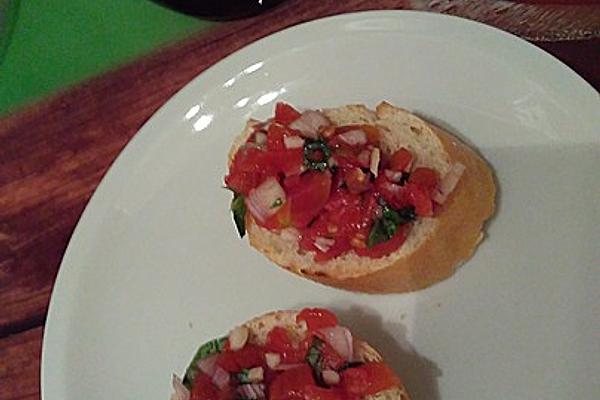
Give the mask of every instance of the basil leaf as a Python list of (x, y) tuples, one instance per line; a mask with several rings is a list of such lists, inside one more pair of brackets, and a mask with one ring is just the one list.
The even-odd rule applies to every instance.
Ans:
[(246, 383), (250, 383), (249, 380), (249, 369), (241, 369), (243, 370), (236, 374), (235, 373), (235, 377), (237, 381), (238, 382), (243, 384)]
[(319, 338), (315, 336), (312, 341), (311, 345), (306, 355), (305, 359), (307, 363), (311, 366), (316, 382), (321, 385), (325, 385), (322, 381), (322, 372), (324, 368), (323, 350), (324, 346), (324, 341)]
[(221, 338), (215, 339), (200, 346), (189, 365), (185, 372), (183, 380), (183, 384), (189, 389), (191, 387), (195, 377), (198, 371), (198, 361), (219, 353), (223, 350), (227, 337), (223, 337)]
[(358, 361), (347, 361), (349, 362), (345, 362), (338, 370), (338, 372), (344, 371), (344, 370), (361, 366), (365, 363), (364, 362)]
[(328, 166), (328, 161), (331, 155), (331, 151), (327, 145), (322, 139), (314, 140), (306, 139), (304, 146), (304, 165), (308, 168), (313, 170), (324, 171)]
[(238, 232), (241, 238), (245, 237), (245, 221), (246, 207), (243, 194), (238, 193), (234, 193), (234, 196), (230, 208), (233, 214), (233, 218)]
[(383, 205), (382, 208), (381, 217), (374, 220), (367, 242), (367, 246), (371, 248), (376, 245), (389, 240), (396, 234), (398, 227), (412, 221), (416, 218), (414, 207), (411, 206), (396, 210), (388, 205)]

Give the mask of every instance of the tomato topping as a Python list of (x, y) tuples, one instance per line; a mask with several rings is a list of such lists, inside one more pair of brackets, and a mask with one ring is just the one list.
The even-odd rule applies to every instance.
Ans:
[(275, 121), (285, 125), (288, 125), (295, 120), (300, 117), (301, 113), (288, 104), (286, 103), (280, 102), (276, 104), (275, 111)]
[(369, 178), (369, 174), (365, 173), (359, 168), (356, 167), (344, 173), (344, 180), (348, 189), (352, 193), (360, 193), (366, 191), (371, 185)]
[(263, 223), (261, 223), (257, 220), (255, 220), (258, 224), (268, 229), (283, 229), (291, 226), (291, 201), (287, 200), (280, 208), (275, 214), (270, 217)]
[(404, 148), (401, 148), (392, 154), (390, 161), (390, 166), (389, 164), (390, 169), (397, 171), (402, 171), (406, 169), (412, 161), (413, 157), (411, 152)]
[(285, 150), (284, 138), (288, 130), (285, 126), (279, 123), (275, 122), (269, 125), (267, 136), (267, 150), (272, 151), (278, 151)]
[(288, 364), (293, 364), (303, 362), (308, 347), (308, 343), (307, 341), (295, 343), (292, 341), (287, 330), (280, 327), (275, 327), (268, 333), (267, 338), (266, 348), (268, 352), (272, 352), (280, 354), (283, 363)]
[(400, 380), (390, 368), (385, 363), (377, 362), (370, 362), (357, 367), (344, 370), (341, 374), (343, 387), (348, 392), (362, 397), (374, 394), (393, 387), (400, 384)]
[(309, 331), (317, 330), (322, 328), (333, 327), (337, 325), (338, 321), (336, 315), (329, 311), (325, 309), (319, 308), (305, 308), (296, 316), (296, 321), (305, 321), (307, 325)]
[(196, 376), (190, 391), (190, 400), (219, 400), (219, 393), (217, 387), (212, 383), (211, 378), (207, 375), (201, 372), (199, 372)]
[[(316, 138), (303, 140), (304, 146), (287, 149), (285, 143), (301, 143), (287, 138), (300, 134), (288, 125), (302, 115), (287, 103), (277, 103), (274, 118), (268, 125), (266, 144), (258, 146), (252, 139), (237, 152), (225, 180), (226, 185), (239, 195), (247, 195), (268, 178), (275, 177), (285, 192), (285, 203), (266, 220), (258, 223), (271, 231), (292, 227), (298, 230), (298, 243), (301, 250), (313, 253), (316, 262), (324, 262), (353, 250), (362, 255), (374, 258), (382, 257), (398, 249), (405, 240), (415, 217), (432, 217), (434, 212), (432, 197), (440, 179), (437, 170), (424, 167), (414, 168), (414, 156), (406, 147), (389, 154), (379, 147), (380, 130), (376, 125), (358, 124), (339, 126), (331, 125)], [(380, 151), (376, 171), (371, 171), (371, 159), (376, 147)], [(232, 208), (234, 212), (243, 213), (247, 211)], [(241, 221), (239, 214), (234, 221)], [(386, 218), (381, 217), (386, 209)], [(265, 129), (263, 124), (258, 129)]]
[(428, 217), (433, 215), (433, 204), (430, 196), (426, 188), (410, 183), (406, 185), (406, 187), (408, 198), (411, 204), (414, 205), (416, 214), (419, 216)]
[(238, 372), (245, 368), (250, 368), (263, 365), (264, 363), (264, 348), (250, 344), (246, 344), (243, 348), (237, 351), (226, 350), (219, 354), (216, 361), (216, 364), (228, 372)]
[(304, 399), (309, 400), (346, 400), (347, 398), (346, 394), (343, 391), (334, 389), (327, 388), (323, 388), (315, 385), (309, 385), (304, 388)]
[(412, 171), (408, 181), (417, 185), (422, 186), (429, 189), (435, 189), (439, 181), (438, 174), (435, 170), (428, 168), (423, 167), (419, 167)]
[(291, 213), (292, 224), (298, 228), (304, 228), (318, 215), (327, 202), (329, 198), (331, 187), (331, 174), (328, 172), (309, 171), (301, 175), (296, 185), (285, 187), (292, 202)]
[(274, 380), (270, 387), (270, 400), (291, 400), (296, 399), (301, 400), (305, 400), (304, 394), (305, 390), (308, 386), (316, 386), (311, 367), (307, 365), (303, 365), (299, 367), (285, 371)]

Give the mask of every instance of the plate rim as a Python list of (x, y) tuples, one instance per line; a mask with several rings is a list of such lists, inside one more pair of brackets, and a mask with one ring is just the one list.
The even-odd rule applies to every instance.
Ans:
[[(412, 10), (372, 10), (346, 13), (314, 19), (290, 26), (258, 39), (236, 50), (212, 64), (189, 81), (168, 99), (146, 120), (114, 159), (86, 204), (74, 228), (64, 252), (51, 291), (43, 333), (40, 368), (40, 391), (42, 400), (51, 400), (47, 393), (51, 384), (56, 384), (57, 380), (51, 381), (48, 368), (51, 356), (62, 349), (53, 340), (58, 328), (58, 319), (68, 320), (68, 310), (59, 310), (57, 303), (63, 301), (65, 290), (78, 282), (72, 277), (77, 258), (76, 252), (84, 236), (89, 236), (98, 226), (98, 222), (93, 220), (93, 215), (102, 211), (101, 199), (115, 179), (114, 175), (122, 173), (124, 160), (131, 159), (138, 146), (144, 146), (141, 142), (152, 137), (152, 127), (174, 107), (176, 102), (195, 87), (210, 85), (210, 76), (245, 55), (252, 53), (286, 35), (297, 35), (307, 29), (322, 29), (331, 26), (337, 30), (342, 30), (343, 21), (371, 19), (410, 18), (414, 17), (435, 20), (444, 20), (465, 28), (479, 30), (500, 38), (514, 49), (535, 53), (535, 61), (560, 66), (561, 73), (578, 83), (577, 92), (582, 95), (586, 92), (592, 95), (599, 95), (593, 86), (562, 61), (543, 49), (515, 35), (492, 26), (476, 21), (451, 15)], [(600, 94), (597, 98), (600, 105)], [(337, 22), (339, 27), (334, 27)]]

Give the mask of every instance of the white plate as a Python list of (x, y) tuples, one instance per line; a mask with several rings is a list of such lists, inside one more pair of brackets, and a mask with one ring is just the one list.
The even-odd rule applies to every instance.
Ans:
[[(223, 333), (235, 324), (267, 310), (293, 308), (318, 304), (338, 310), (345, 321), (380, 348), (402, 376), (415, 399), (591, 399), (600, 392), (599, 290), (600, 242), (600, 100), (597, 93), (567, 67), (540, 50), (512, 36), (480, 24), (446, 16), (408, 12), (370, 12), (325, 19), (294, 27), (252, 44), (203, 73), (169, 101), (139, 132), (106, 176), (86, 210), (65, 255), (52, 297), (43, 346), (42, 383), (44, 400), (168, 399), (171, 372), (182, 373), (199, 342)], [(296, 277), (272, 265), (237, 236), (228, 211), (230, 194), (221, 188), (227, 150), (249, 116), (268, 117), (277, 99), (301, 106), (322, 107), (357, 102), (373, 105), (382, 98), (422, 114), (473, 142), (494, 167), (500, 187), (499, 209), (477, 254), (452, 279), (414, 294), (374, 296), (355, 294), (325, 287)]]

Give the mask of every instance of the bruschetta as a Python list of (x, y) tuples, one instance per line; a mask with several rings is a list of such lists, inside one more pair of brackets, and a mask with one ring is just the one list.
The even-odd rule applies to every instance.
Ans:
[(456, 137), (414, 114), (383, 101), (373, 111), (362, 105), (349, 105), (331, 109), (299, 111), (285, 103), (277, 103), (274, 117), (264, 122), (251, 120), (230, 148), (225, 185), (235, 193), (231, 207), (240, 236), (248, 233), (250, 244), (275, 263), (291, 272), (324, 284), (355, 291), (382, 293), (411, 291), (427, 287), (452, 275), (461, 263), (470, 258), (483, 236), (484, 223), (494, 213), (496, 188), (491, 168), (479, 154)]

